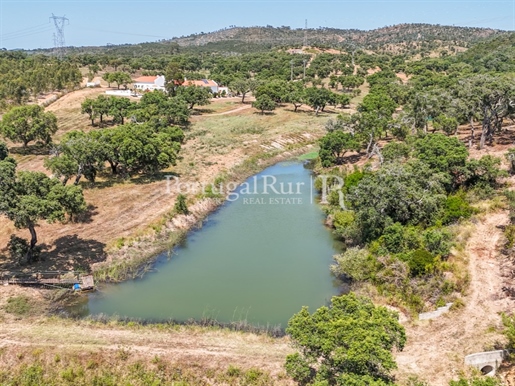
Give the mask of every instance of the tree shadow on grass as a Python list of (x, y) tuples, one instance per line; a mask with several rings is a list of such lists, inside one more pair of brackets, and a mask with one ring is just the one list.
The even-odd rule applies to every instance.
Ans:
[(93, 221), (93, 217), (99, 213), (97, 210), (99, 208), (95, 206), (90, 204), (89, 206), (88, 204), (86, 211), (83, 213), (77, 216), (74, 220), (78, 223), (90, 223)]
[(261, 111), (257, 111), (253, 113), (254, 115), (263, 116), (273, 116), (277, 114), (275, 112), (267, 111), (263, 113)]
[(342, 157), (339, 161), (341, 161), (337, 164), (353, 164), (357, 163), (361, 160), (362, 160), (365, 155), (364, 153), (354, 153), (356, 154), (351, 154), (347, 156)]
[[(494, 140), (494, 144), (501, 145), (515, 145), (515, 132), (511, 130), (507, 129), (505, 129), (499, 133), (495, 135)], [(477, 134), (477, 142), (479, 142), (481, 135), (480, 133), (478, 136)]]
[(44, 144), (40, 142), (37, 142), (39, 143), (27, 145), (27, 147), (19, 146), (9, 148), (9, 152), (12, 154), (23, 155), (40, 155), (45, 156), (49, 155), (50, 151), (50, 146)]
[(60, 237), (52, 245), (44, 244), (37, 245), (41, 250), (41, 255), (39, 260), (30, 264), (20, 265), (18, 261), (14, 261), (7, 257), (5, 251), (2, 251), (3, 259), (0, 255), (0, 271), (17, 271), (26, 274), (31, 274), (35, 272), (56, 271), (65, 271), (80, 270), (89, 272), (92, 264), (106, 260), (105, 244), (96, 240), (88, 239), (82, 239), (77, 234)]
[(148, 174), (137, 174), (130, 177), (125, 177), (121, 174), (117, 175), (107, 174), (102, 176), (102, 180), (92, 183), (83, 179), (79, 184), (83, 190), (102, 189), (110, 188), (116, 185), (125, 184), (143, 185), (162, 181), (166, 182), (169, 177), (171, 181), (175, 177), (181, 177), (179, 173), (172, 171), (164, 171)]
[(196, 116), (206, 114), (211, 114), (215, 113), (215, 111), (214, 109), (204, 108), (195, 108), (191, 110), (191, 114), (192, 116)]
[[(43, 255), (46, 270), (65, 270), (82, 268), (89, 271), (91, 264), (105, 261), (106, 257), (105, 249), (106, 245), (96, 240), (88, 239), (83, 239), (75, 234), (73, 235), (67, 235), (59, 238), (50, 246), (45, 245), (47, 251)], [(38, 266), (37, 262), (34, 266)]]

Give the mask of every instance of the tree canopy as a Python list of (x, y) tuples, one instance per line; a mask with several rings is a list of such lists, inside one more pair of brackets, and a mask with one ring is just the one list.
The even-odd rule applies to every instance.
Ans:
[(185, 86), (177, 88), (177, 95), (189, 105), (189, 109), (193, 109), (194, 105), (202, 106), (210, 104), (210, 100), (213, 96), (210, 88), (199, 86), (192, 86)]
[(36, 226), (41, 219), (50, 222), (72, 220), (77, 215), (87, 210), (81, 187), (75, 186), (63, 186), (58, 179), (50, 178), (43, 173), (23, 171), (16, 173), (16, 163), (11, 157), (0, 161), (0, 213), (13, 221), (16, 228), (25, 228), (29, 230), (31, 235), (30, 245), (26, 254), (26, 262), (33, 262), (33, 252), (37, 242)]
[(25, 106), (14, 107), (6, 113), (4, 115), (0, 124), (0, 129), (4, 137), (9, 139), (14, 142), (21, 142), (25, 148), (29, 143), (36, 140), (40, 140), (47, 144), (51, 143), (51, 137), (57, 130), (57, 119), (54, 114), (45, 112), (43, 107), (36, 105), (27, 105)]
[(399, 324), (397, 315), (383, 307), (374, 306), (370, 300), (351, 294), (331, 298), (331, 306), (323, 306), (310, 315), (306, 306), (290, 319), (286, 330), (299, 352), (288, 356), (286, 360), (286, 372), (301, 385), (328, 385), (355, 386), (370, 385), (381, 386), (394, 384), (390, 372), (397, 367), (391, 350), (402, 350), (406, 342), (405, 329)]

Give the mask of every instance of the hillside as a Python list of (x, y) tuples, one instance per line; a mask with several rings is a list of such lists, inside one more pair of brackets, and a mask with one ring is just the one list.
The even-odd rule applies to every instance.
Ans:
[[(307, 44), (313, 46), (324, 46), (345, 49), (364, 49), (382, 53), (416, 54), (422, 52), (429, 52), (441, 49), (447, 49), (452, 52), (461, 51), (476, 43), (492, 37), (509, 35), (507, 31), (483, 28), (461, 27), (424, 24), (400, 24), (371, 30), (341, 29), (327, 27), (311, 28), (307, 29)], [(141, 56), (155, 54), (172, 54), (178, 51), (198, 51), (244, 53), (268, 50), (275, 47), (288, 46), (300, 46), (304, 45), (305, 29), (293, 29), (287, 26), (275, 27), (269, 26), (238, 27), (234, 26), (211, 32), (203, 32), (186, 36), (174, 37), (168, 40), (135, 44), (112, 45), (101, 47), (68, 47), (67, 52), (71, 54), (90, 53), (103, 53), (121, 56)], [(39, 50), (31, 52), (38, 53), (49, 53), (53, 50)]]
[[(466, 47), (470, 44), (495, 35), (503, 34), (506, 32), (490, 29), (447, 26), (424, 24), (400, 24), (367, 31), (352, 29), (341, 29), (322, 27), (307, 30), (307, 36), (308, 44), (317, 45), (324, 44), (332, 46), (341, 46), (354, 45), (368, 49), (379, 49), (385, 45), (406, 44), (439, 43), (443, 45), (455, 45), (461, 47)], [(202, 46), (215, 43), (232, 41), (268, 45), (300, 45), (304, 43), (305, 29), (293, 29), (284, 26), (275, 28), (271, 26), (265, 27), (235, 27), (208, 33), (203, 33), (171, 39), (182, 47), (195, 46)]]

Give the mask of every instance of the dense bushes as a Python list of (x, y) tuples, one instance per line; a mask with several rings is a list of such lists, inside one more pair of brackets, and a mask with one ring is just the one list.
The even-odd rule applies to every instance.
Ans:
[(385, 165), (376, 172), (363, 178), (357, 186), (351, 189), (350, 193), (347, 197), (351, 207), (355, 214), (356, 221), (362, 232), (364, 242), (368, 242), (376, 239), (381, 236), (385, 228), (396, 222), (406, 225), (432, 225), (436, 221), (438, 214), (442, 208), (445, 201), (445, 196), (441, 176), (434, 173), (422, 163), (410, 163), (406, 164), (392, 163)]
[[(467, 148), (455, 138), (440, 134), (428, 134), (422, 136), (410, 137), (404, 142), (391, 142), (383, 148), (382, 164), (375, 170), (367, 168), (349, 173), (331, 171), (331, 174), (341, 175), (343, 182), (341, 192), (344, 196), (345, 209), (340, 206), (339, 194), (334, 190), (329, 194), (327, 211), (335, 232), (346, 244), (348, 248), (345, 252), (335, 257), (335, 263), (331, 269), (334, 274), (359, 282), (367, 281), (375, 285), (379, 291), (414, 310), (420, 311), (428, 304), (445, 303), (456, 289), (463, 288), (459, 277), (445, 276), (444, 272), (454, 270), (447, 260), (451, 252), (454, 236), (449, 226), (476, 213), (469, 201), (470, 191), (474, 196), (489, 197), (500, 184), (499, 179), (506, 174), (499, 168), (501, 160), (490, 156), (469, 160)], [(508, 227), (506, 233), (511, 246), (515, 243), (515, 231), (510, 233)], [(345, 134), (343, 125), (332, 130), (326, 138), (338, 132)]]

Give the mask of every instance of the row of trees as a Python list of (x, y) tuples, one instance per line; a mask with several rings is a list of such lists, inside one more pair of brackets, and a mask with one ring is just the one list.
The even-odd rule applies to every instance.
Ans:
[[(256, 98), (253, 106), (263, 112), (275, 109), (276, 105), (287, 103), (291, 103), (294, 107), (294, 111), (297, 112), (298, 108), (304, 104), (309, 106), (314, 110), (316, 114), (324, 110), (327, 105), (334, 106), (346, 106), (350, 101), (349, 95), (336, 93), (326, 88), (312, 87), (305, 87), (302, 82), (294, 81), (273, 80), (269, 82), (258, 82), (253, 89), (253, 93)], [(250, 91), (250, 87), (239, 89)], [(247, 82), (256, 82), (252, 80)]]
[(176, 125), (183, 125), (187, 124), (189, 119), (191, 106), (196, 103), (203, 104), (210, 102), (204, 95), (199, 100), (192, 96), (187, 101), (184, 96), (188, 91), (181, 92), (181, 96), (172, 97), (161, 91), (157, 90), (151, 92), (145, 93), (139, 102), (131, 102), (128, 98), (111, 96), (100, 95), (96, 99), (86, 98), (81, 105), (81, 112), (88, 115), (92, 125), (95, 126), (95, 121), (98, 117), (100, 124), (104, 123), (104, 119), (107, 115), (112, 117), (112, 123), (124, 124), (126, 118), (130, 118), (133, 123), (137, 123), (152, 122), (152, 124), (161, 126)]
[(102, 79), (107, 82), (109, 87), (111, 87), (111, 83), (116, 83), (118, 89), (122, 86), (126, 89), (127, 89), (129, 84), (133, 82), (131, 77), (128, 73), (119, 71), (117, 72), (107, 72), (103, 74)]
[[(470, 144), (475, 143), (478, 138), (479, 149), (493, 142), (495, 135), (502, 132), (504, 120), (515, 118), (515, 89), (513, 76), (505, 74), (486, 74), (450, 77), (446, 75), (415, 75), (407, 85), (403, 85), (392, 71), (382, 71), (366, 78), (371, 86), (370, 92), (358, 107), (358, 113), (351, 116), (341, 116), (328, 124), (329, 131), (333, 127), (339, 128), (350, 135), (329, 134), (326, 143), (327, 151), (323, 148), (322, 161), (326, 166), (337, 161), (341, 163), (343, 154), (348, 151), (366, 148), (369, 157), (377, 144), (377, 140), (389, 133), (401, 140), (416, 132), (441, 131), (448, 135), (456, 135), (459, 125), (468, 124), (470, 128)], [(394, 113), (399, 105), (403, 106), (401, 113)], [(332, 142), (338, 143), (335, 150), (330, 149)], [(476, 130), (480, 131), (480, 136), (476, 136)], [(349, 141), (347, 147), (344, 141)]]
[(141, 124), (130, 123), (112, 128), (88, 132), (76, 131), (68, 132), (52, 150), (53, 156), (46, 160), (45, 165), (56, 177), (60, 178), (64, 186), (72, 178), (74, 178), (74, 185), (78, 184), (83, 177), (94, 184), (97, 174), (104, 170), (107, 163), (110, 167), (112, 175), (119, 175), (129, 176), (139, 173), (154, 173), (175, 164), (184, 136), (182, 130), (175, 126), (153, 126), (149, 123)]

